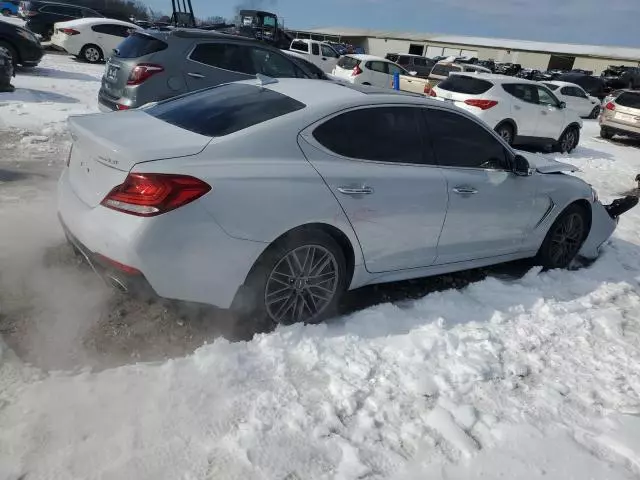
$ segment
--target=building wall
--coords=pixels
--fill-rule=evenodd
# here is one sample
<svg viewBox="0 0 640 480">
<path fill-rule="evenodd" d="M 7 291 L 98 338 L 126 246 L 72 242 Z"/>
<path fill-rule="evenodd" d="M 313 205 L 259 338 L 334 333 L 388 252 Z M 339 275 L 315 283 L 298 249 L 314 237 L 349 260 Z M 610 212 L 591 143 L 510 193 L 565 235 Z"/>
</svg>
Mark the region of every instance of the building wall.
<svg viewBox="0 0 640 480">
<path fill-rule="evenodd" d="M 468 54 L 476 51 L 478 59 L 492 59 L 498 62 L 508 62 L 521 64 L 523 68 L 546 70 L 552 54 L 492 48 L 474 47 L 452 44 L 429 42 L 414 42 L 406 40 L 371 38 L 360 39 L 359 45 L 363 46 L 369 54 L 383 57 L 388 53 L 408 53 L 410 44 L 423 45 L 427 56 Z M 610 65 L 620 65 L 639 66 L 638 62 L 586 57 L 576 57 L 573 68 L 588 70 L 592 70 L 597 76 Z"/>
</svg>

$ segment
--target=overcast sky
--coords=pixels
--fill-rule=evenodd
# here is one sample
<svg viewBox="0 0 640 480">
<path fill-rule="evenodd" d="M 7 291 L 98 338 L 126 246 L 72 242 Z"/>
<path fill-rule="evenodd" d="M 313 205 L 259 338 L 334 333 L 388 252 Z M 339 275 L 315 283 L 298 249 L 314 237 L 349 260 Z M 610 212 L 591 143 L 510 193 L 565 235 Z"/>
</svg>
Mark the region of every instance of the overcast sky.
<svg viewBox="0 0 640 480">
<path fill-rule="evenodd" d="M 239 5 L 271 11 L 284 18 L 286 27 L 299 29 L 332 26 L 368 28 L 423 33 L 442 33 L 601 45 L 619 45 L 640 47 L 640 0 L 245 0 L 191 0 L 197 17 L 219 15 L 230 19 Z M 147 0 L 149 6 L 171 13 L 171 0 Z"/>
</svg>

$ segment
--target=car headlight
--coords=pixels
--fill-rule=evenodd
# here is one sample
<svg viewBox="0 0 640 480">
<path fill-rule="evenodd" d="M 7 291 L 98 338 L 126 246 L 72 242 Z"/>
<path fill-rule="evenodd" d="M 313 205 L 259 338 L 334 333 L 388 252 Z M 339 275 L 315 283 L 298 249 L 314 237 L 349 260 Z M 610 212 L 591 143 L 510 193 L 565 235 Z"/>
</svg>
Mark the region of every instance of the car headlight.
<svg viewBox="0 0 640 480">
<path fill-rule="evenodd" d="M 592 187 L 591 188 L 592 203 L 598 202 L 599 200 L 599 198 L 596 190 Z"/>
</svg>

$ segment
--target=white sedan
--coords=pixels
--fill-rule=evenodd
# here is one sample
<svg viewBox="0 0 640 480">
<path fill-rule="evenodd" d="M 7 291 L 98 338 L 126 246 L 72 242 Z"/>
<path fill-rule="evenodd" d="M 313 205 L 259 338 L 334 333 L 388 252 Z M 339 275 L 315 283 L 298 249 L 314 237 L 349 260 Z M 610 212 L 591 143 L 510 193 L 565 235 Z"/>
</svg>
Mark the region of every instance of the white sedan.
<svg viewBox="0 0 640 480">
<path fill-rule="evenodd" d="M 553 91 L 558 98 L 566 103 L 568 109 L 575 111 L 580 117 L 594 119 L 598 117 L 601 109 L 601 103 L 599 99 L 589 95 L 578 85 L 573 83 L 558 81 L 544 81 L 543 84 Z"/>
<path fill-rule="evenodd" d="M 133 31 L 141 29 L 137 25 L 119 20 L 103 18 L 84 18 L 54 24 L 54 33 L 51 39 L 51 44 L 73 55 L 91 63 L 96 63 L 106 60 L 114 49 Z"/>
<path fill-rule="evenodd" d="M 606 209 L 590 186 L 578 178 L 561 172 L 575 170 L 569 165 L 515 151 L 485 124 L 463 110 L 421 96 L 319 80 L 291 79 L 261 79 L 226 84 L 129 111 L 71 117 L 69 123 L 73 147 L 59 182 L 58 212 L 68 239 L 93 266 L 122 288 L 137 284 L 167 298 L 231 307 L 265 328 L 276 323 L 315 322 L 334 314 L 344 292 L 364 285 L 434 275 L 530 257 L 548 268 L 566 267 L 578 253 L 591 258 L 615 229 L 617 215 L 633 206 L 623 203 Z"/>
</svg>

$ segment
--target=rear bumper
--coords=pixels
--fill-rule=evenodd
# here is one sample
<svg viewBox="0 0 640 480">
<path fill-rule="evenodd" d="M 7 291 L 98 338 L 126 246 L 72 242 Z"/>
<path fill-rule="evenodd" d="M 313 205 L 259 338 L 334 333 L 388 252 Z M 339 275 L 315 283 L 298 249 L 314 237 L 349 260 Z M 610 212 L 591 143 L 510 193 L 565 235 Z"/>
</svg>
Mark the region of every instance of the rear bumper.
<svg viewBox="0 0 640 480">
<path fill-rule="evenodd" d="M 598 202 L 592 203 L 592 222 L 590 232 L 579 253 L 580 256 L 590 259 L 595 259 L 598 255 L 601 245 L 608 240 L 615 230 L 617 225 L 619 216 L 637 205 L 638 201 L 637 197 L 629 196 L 615 201 L 608 205 L 603 205 Z"/>
<path fill-rule="evenodd" d="M 229 309 L 239 288 L 244 282 L 251 267 L 267 245 L 263 243 L 233 238 L 226 234 L 209 214 L 196 202 L 157 217 L 145 218 L 125 214 L 100 206 L 92 207 L 84 203 L 75 193 L 69 181 L 69 170 L 65 168 L 58 183 L 58 213 L 68 238 L 95 270 L 112 284 L 115 277 L 125 288 L 153 292 L 161 297 L 177 300 L 209 304 Z M 112 266 L 120 264 L 134 269 L 135 275 L 127 274 Z"/>
<path fill-rule="evenodd" d="M 612 117 L 602 117 L 600 120 L 600 126 L 606 128 L 612 132 L 617 134 L 624 135 L 640 136 L 640 124 L 634 125 L 617 121 Z"/>
</svg>

